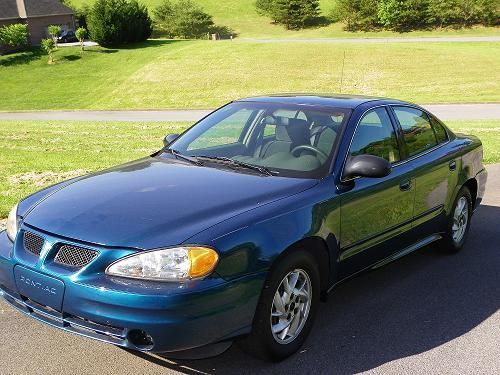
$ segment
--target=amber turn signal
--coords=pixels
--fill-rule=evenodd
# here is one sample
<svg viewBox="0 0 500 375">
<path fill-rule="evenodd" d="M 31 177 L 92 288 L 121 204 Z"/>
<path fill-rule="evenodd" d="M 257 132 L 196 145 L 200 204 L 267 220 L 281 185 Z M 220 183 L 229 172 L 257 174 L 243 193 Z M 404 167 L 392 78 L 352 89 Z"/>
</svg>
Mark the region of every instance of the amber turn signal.
<svg viewBox="0 0 500 375">
<path fill-rule="evenodd" d="M 190 263 L 189 276 L 191 278 L 197 278 L 205 276 L 212 272 L 217 264 L 219 258 L 217 252 L 212 249 L 203 247 L 188 247 L 188 251 Z"/>
</svg>

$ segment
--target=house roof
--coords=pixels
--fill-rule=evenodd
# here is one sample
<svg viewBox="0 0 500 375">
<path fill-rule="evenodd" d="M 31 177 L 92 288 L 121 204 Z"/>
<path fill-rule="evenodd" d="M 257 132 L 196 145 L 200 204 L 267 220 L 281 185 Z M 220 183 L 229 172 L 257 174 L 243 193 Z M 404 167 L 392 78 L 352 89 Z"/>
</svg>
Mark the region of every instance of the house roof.
<svg viewBox="0 0 500 375">
<path fill-rule="evenodd" d="M 0 19 L 14 19 L 19 18 L 19 15 L 16 0 L 0 0 Z"/>
<path fill-rule="evenodd" d="M 24 0 L 27 17 L 39 16 L 60 15 L 72 14 L 74 13 L 72 9 L 67 6 L 62 4 L 59 0 Z"/>
<path fill-rule="evenodd" d="M 12 19 L 25 18 L 24 13 L 24 9 L 27 18 L 32 17 L 74 14 L 73 10 L 60 2 L 60 0 L 0 0 L 0 19 Z"/>
</svg>

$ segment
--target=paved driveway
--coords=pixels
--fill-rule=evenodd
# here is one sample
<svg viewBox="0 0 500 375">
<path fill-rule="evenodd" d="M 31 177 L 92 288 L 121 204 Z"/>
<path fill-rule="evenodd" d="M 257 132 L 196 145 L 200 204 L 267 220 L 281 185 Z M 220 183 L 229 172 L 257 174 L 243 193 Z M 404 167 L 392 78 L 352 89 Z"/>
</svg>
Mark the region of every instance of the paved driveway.
<svg viewBox="0 0 500 375">
<path fill-rule="evenodd" d="M 0 302 L 0 374 L 236 374 L 258 373 L 275 374 L 342 374 L 359 372 L 393 374 L 500 374 L 500 164 L 488 167 L 490 173 L 486 199 L 474 217 L 472 230 L 466 247 L 458 255 L 450 256 L 441 255 L 431 248 L 425 248 L 385 267 L 345 283 L 336 290 L 327 303 L 321 305 L 317 322 L 308 341 L 300 353 L 278 364 L 265 363 L 250 358 L 234 346 L 221 356 L 201 361 L 172 361 L 161 357 L 140 354 L 136 355 L 106 344 L 99 343 L 51 328 L 32 320 Z"/>
</svg>

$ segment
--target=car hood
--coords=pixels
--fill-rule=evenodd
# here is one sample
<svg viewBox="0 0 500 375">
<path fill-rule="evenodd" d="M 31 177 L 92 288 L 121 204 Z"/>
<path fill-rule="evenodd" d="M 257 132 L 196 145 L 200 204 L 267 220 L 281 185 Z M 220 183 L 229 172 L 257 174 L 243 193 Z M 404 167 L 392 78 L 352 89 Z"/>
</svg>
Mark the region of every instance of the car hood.
<svg viewBox="0 0 500 375">
<path fill-rule="evenodd" d="M 264 176 L 198 166 L 171 159 L 149 157 L 82 178 L 59 189 L 55 189 L 32 207 L 24 218 L 25 224 L 60 236 L 101 245 L 150 249 L 180 244 L 200 231 L 245 211 L 305 190 L 315 185 L 316 180 Z"/>
</svg>

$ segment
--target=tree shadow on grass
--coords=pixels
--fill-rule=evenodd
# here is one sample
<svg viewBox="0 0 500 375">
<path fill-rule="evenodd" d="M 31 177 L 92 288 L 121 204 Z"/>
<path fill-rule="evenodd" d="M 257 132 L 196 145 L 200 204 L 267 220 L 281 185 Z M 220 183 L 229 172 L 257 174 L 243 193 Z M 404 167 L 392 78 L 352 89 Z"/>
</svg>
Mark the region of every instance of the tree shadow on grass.
<svg viewBox="0 0 500 375">
<path fill-rule="evenodd" d="M 0 66 L 4 66 L 4 67 L 28 64 L 33 61 L 38 60 L 44 55 L 43 51 L 39 48 L 34 48 L 27 51 L 19 53 L 12 55 L 0 56 Z"/>
<path fill-rule="evenodd" d="M 357 373 L 370 370 L 392 361 L 426 352 L 449 342 L 469 332 L 497 312 L 500 307 L 500 292 L 498 288 L 498 267 L 500 256 L 497 245 L 499 236 L 496 224 L 500 215 L 500 206 L 481 206 L 475 215 L 468 242 L 461 252 L 453 256 L 439 254 L 439 244 L 424 248 L 398 261 L 345 283 L 338 287 L 326 303 L 321 305 L 315 328 L 299 353 L 280 363 L 266 363 L 251 358 L 234 345 L 231 349 L 218 357 L 195 361 L 169 359 L 167 355 L 134 354 L 163 367 L 191 375 L 202 374 L 249 373 L 269 374 L 284 373 Z"/>
<path fill-rule="evenodd" d="M 77 55 L 65 55 L 67 56 L 63 56 L 62 59 L 68 61 L 75 61 L 81 59 L 81 56 Z"/>
<path fill-rule="evenodd" d="M 161 39 L 150 39 L 143 42 L 141 42 L 126 44 L 118 46 L 116 46 L 116 48 L 123 49 L 137 49 L 148 48 L 161 47 L 167 45 L 181 43 L 185 43 L 186 41 L 187 40 L 183 40 Z"/>
<path fill-rule="evenodd" d="M 186 40 L 181 40 L 159 39 L 152 39 L 142 42 L 132 43 L 113 46 L 94 46 L 85 48 L 85 52 L 97 53 L 110 54 L 119 52 L 121 50 L 141 49 L 148 48 L 161 47 L 167 45 L 178 43 L 186 42 Z"/>
</svg>

